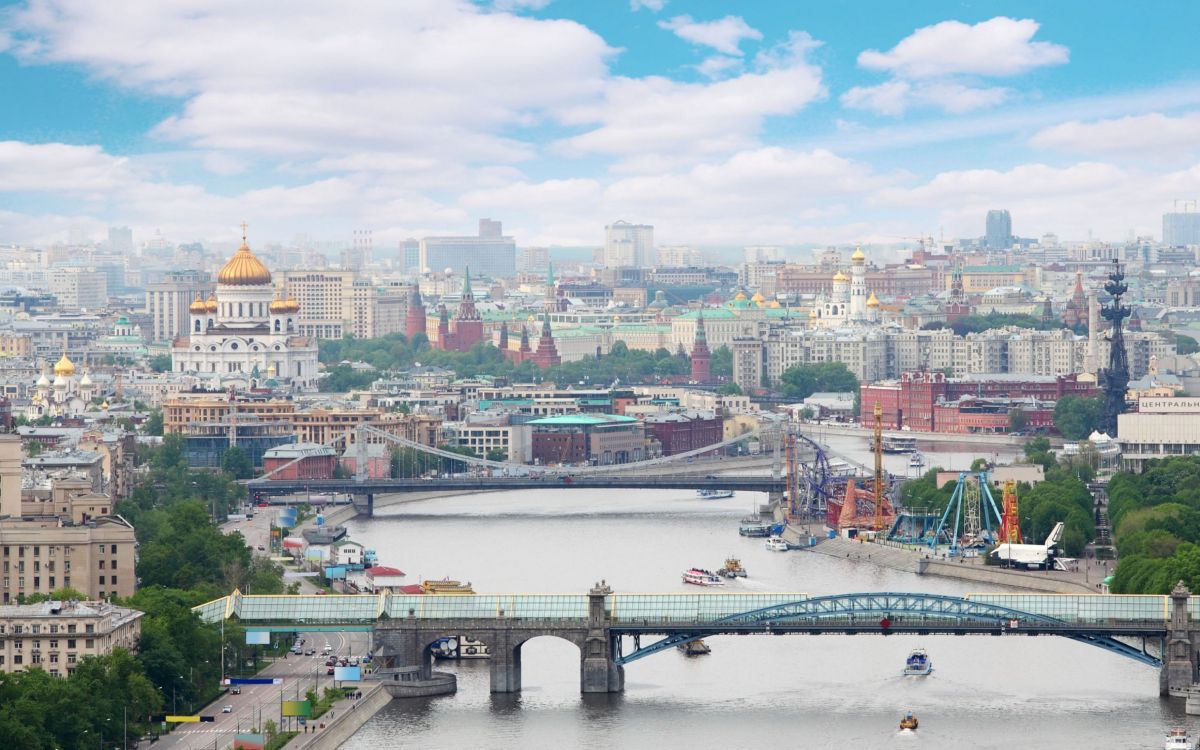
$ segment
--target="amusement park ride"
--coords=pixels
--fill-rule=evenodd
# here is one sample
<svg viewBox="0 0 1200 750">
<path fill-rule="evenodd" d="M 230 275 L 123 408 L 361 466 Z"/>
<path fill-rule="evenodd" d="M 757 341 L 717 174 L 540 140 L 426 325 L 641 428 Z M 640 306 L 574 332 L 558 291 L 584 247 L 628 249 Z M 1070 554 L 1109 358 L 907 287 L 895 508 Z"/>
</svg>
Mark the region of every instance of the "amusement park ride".
<svg viewBox="0 0 1200 750">
<path fill-rule="evenodd" d="M 874 462 L 874 476 L 871 488 L 860 488 L 853 478 L 847 480 L 842 501 L 830 503 L 827 513 L 827 523 L 840 532 L 850 529 L 855 529 L 882 532 L 891 528 L 896 516 L 895 508 L 884 491 L 885 483 L 882 456 L 883 434 L 881 405 L 877 402 L 874 409 L 873 442 Z"/>
</svg>

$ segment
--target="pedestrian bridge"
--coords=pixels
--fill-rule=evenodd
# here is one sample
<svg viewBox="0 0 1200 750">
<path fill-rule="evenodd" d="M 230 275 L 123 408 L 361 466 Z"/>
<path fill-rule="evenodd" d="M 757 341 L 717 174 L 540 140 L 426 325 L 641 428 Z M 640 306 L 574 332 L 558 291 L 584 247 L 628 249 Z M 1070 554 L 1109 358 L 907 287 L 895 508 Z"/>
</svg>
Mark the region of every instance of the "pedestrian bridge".
<svg viewBox="0 0 1200 750">
<path fill-rule="evenodd" d="M 1200 623 L 1200 599 L 1179 588 L 1170 596 L 996 593 L 978 593 L 959 597 L 907 592 L 873 592 L 815 596 L 805 593 L 615 593 L 601 583 L 586 594 L 535 594 L 409 595 L 389 593 L 354 595 L 247 595 L 237 592 L 194 608 L 204 622 L 235 621 L 248 630 L 269 631 L 369 630 L 373 633 L 379 673 L 396 681 L 388 687 L 394 696 L 430 695 L 455 691 L 454 675 L 432 671 L 432 645 L 445 636 L 466 634 L 490 647 L 493 692 L 520 691 L 520 645 L 532 638 L 549 634 L 576 643 L 581 649 L 581 687 L 584 692 L 617 692 L 624 688 L 624 665 L 691 640 L 724 634 L 855 634 L 1052 635 L 1072 639 L 1162 669 L 1165 692 L 1170 670 L 1172 691 L 1196 681 L 1196 649 L 1190 647 Z"/>
</svg>

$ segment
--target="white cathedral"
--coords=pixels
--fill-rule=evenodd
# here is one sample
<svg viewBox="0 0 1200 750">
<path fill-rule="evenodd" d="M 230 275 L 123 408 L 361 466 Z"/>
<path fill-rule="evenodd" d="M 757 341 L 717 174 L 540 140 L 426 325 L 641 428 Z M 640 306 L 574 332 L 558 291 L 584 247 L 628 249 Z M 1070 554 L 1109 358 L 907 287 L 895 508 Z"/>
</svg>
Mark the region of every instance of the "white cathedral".
<svg viewBox="0 0 1200 750">
<path fill-rule="evenodd" d="M 24 416 L 31 421 L 44 417 L 76 417 L 91 408 L 91 400 L 96 394 L 96 390 L 88 372 L 84 372 L 81 378 L 76 379 L 76 368 L 64 351 L 62 357 L 53 367 L 53 382 L 48 376 L 45 362 L 29 404 L 24 411 Z M 107 401 L 102 408 L 108 409 Z"/>
<path fill-rule="evenodd" d="M 865 256 L 860 247 L 856 249 L 852 257 L 851 275 L 848 276 L 840 270 L 834 275 L 831 295 L 819 295 L 809 316 L 812 327 L 821 328 L 834 328 L 857 324 L 878 323 L 880 302 L 873 293 L 867 294 Z"/>
<path fill-rule="evenodd" d="M 213 387 L 226 388 L 233 387 L 252 388 L 289 385 L 294 390 L 314 390 L 317 384 L 318 348 L 314 339 L 296 334 L 300 306 L 295 299 L 283 299 L 275 293 L 270 272 L 248 247 L 243 226 L 243 243 L 220 271 L 216 291 L 208 300 L 196 299 L 189 308 L 189 335 L 176 338 L 172 344 L 173 370 L 211 379 Z"/>
</svg>

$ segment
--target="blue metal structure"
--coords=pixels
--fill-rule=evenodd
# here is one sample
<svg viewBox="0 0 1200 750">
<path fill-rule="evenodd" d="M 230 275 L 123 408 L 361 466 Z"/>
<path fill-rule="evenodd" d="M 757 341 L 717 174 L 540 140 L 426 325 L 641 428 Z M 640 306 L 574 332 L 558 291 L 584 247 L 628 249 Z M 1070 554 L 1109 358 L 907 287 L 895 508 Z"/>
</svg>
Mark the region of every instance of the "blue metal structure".
<svg viewBox="0 0 1200 750">
<path fill-rule="evenodd" d="M 1122 624 L 1084 624 L 1022 611 L 991 603 L 949 596 L 906 593 L 857 593 L 810 598 L 731 615 L 693 628 L 675 630 L 662 639 L 643 647 L 639 635 L 669 631 L 656 625 L 612 625 L 617 664 L 625 664 L 692 640 L 723 634 L 845 633 L 990 634 L 1056 635 L 1101 648 L 1151 666 L 1162 667 L 1162 659 L 1146 651 L 1144 638 L 1162 638 L 1165 634 L 1164 623 L 1156 620 L 1127 622 Z M 1117 635 L 1135 636 L 1144 639 L 1141 648 L 1116 640 Z M 621 636 L 633 636 L 635 650 L 628 654 L 623 653 Z"/>
<path fill-rule="evenodd" d="M 964 500 L 970 480 L 975 480 L 978 484 L 980 499 L 980 521 L 982 525 L 977 531 L 984 532 L 985 537 L 995 540 L 998 528 L 1002 525 L 1002 514 L 991 492 L 989 479 L 990 473 L 985 471 L 978 472 L 960 472 L 954 492 L 941 517 L 936 531 L 929 541 L 929 546 L 934 549 L 942 539 L 946 526 L 946 522 L 952 510 L 954 511 L 954 522 L 948 539 L 950 556 L 955 556 L 960 553 L 959 544 L 964 531 L 964 522 L 967 509 Z"/>
</svg>

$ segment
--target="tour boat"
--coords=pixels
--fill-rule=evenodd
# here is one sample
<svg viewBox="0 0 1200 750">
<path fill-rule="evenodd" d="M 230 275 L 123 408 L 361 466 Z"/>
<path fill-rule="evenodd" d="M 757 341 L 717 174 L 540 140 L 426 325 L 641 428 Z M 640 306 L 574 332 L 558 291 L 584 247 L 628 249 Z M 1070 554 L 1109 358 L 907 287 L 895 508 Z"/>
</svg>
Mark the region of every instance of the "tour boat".
<svg viewBox="0 0 1200 750">
<path fill-rule="evenodd" d="M 925 464 L 923 457 L 919 452 L 914 452 L 910 457 L 908 467 L 918 469 L 922 468 Z"/>
<path fill-rule="evenodd" d="M 735 493 L 733 490 L 725 490 L 704 488 L 697 491 L 698 497 L 702 499 L 724 499 L 734 497 Z"/>
<path fill-rule="evenodd" d="M 475 593 L 471 587 L 469 582 L 465 583 L 447 578 L 439 580 L 426 580 L 422 582 L 421 586 L 423 593 L 430 594 L 454 594 L 469 595 Z"/>
<path fill-rule="evenodd" d="M 903 671 L 904 676 L 928 676 L 933 670 L 932 662 L 927 653 L 924 649 L 918 648 L 911 651 L 906 661 Z"/>
<path fill-rule="evenodd" d="M 748 537 L 767 537 L 770 533 L 770 525 L 761 522 L 753 523 L 744 523 L 739 526 L 739 534 Z"/>
<path fill-rule="evenodd" d="M 784 552 L 788 551 L 789 548 L 787 543 L 782 538 L 777 536 L 774 536 L 769 538 L 765 545 L 767 549 L 771 551 Z"/>
<path fill-rule="evenodd" d="M 910 711 L 900 720 L 899 728 L 901 732 L 908 733 L 914 732 L 918 727 L 918 721 L 916 716 Z"/>
<path fill-rule="evenodd" d="M 682 582 L 690 584 L 704 586 L 719 586 L 724 585 L 724 581 L 717 575 L 707 570 L 696 568 L 692 568 L 682 573 Z"/>
<path fill-rule="evenodd" d="M 730 557 L 726 559 L 723 567 L 717 571 L 718 574 L 727 578 L 747 577 L 747 571 L 743 568 L 739 559 L 734 557 Z"/>
<path fill-rule="evenodd" d="M 1165 750 L 1196 750 L 1196 745 L 1191 739 L 1187 729 L 1183 728 L 1173 728 L 1166 736 L 1164 746 Z"/>
<path fill-rule="evenodd" d="M 881 448 L 884 453 L 910 453 L 916 450 L 917 444 L 916 438 L 912 437 L 889 435 L 883 435 Z"/>
<path fill-rule="evenodd" d="M 711 648 L 701 639 L 696 639 L 677 645 L 677 649 L 681 651 L 687 656 L 691 656 L 706 655 L 711 653 Z"/>
</svg>

